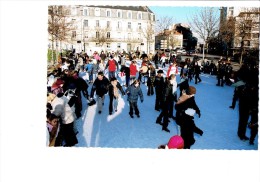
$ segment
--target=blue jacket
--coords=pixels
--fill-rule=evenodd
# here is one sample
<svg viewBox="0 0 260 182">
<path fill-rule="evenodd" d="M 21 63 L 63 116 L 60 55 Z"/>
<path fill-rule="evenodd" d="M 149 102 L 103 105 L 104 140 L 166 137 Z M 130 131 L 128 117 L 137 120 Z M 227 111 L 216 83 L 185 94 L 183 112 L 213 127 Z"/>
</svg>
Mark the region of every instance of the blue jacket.
<svg viewBox="0 0 260 182">
<path fill-rule="evenodd" d="M 128 96 L 127 100 L 130 102 L 137 102 L 138 100 L 138 96 L 140 96 L 140 98 L 141 102 L 142 102 L 144 98 L 143 99 L 143 94 L 140 86 L 136 87 L 132 84 L 132 85 L 129 86 L 126 90 L 126 92 Z"/>
</svg>

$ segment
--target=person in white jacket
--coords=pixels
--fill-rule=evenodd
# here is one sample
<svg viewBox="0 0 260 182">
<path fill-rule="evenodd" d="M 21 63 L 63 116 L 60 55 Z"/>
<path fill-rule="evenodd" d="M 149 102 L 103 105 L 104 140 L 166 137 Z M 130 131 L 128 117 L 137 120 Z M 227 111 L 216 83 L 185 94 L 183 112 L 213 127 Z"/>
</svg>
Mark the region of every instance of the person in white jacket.
<svg viewBox="0 0 260 182">
<path fill-rule="evenodd" d="M 64 146 L 73 146 L 78 143 L 78 141 L 75 134 L 73 125 L 76 118 L 75 112 L 74 112 L 72 108 L 69 104 L 69 99 L 63 95 L 62 97 L 52 96 L 51 97 L 49 100 L 52 106 L 52 114 L 53 114 L 60 117 L 61 119 L 61 126 L 60 130 L 63 140 L 64 138 L 65 144 Z"/>
</svg>

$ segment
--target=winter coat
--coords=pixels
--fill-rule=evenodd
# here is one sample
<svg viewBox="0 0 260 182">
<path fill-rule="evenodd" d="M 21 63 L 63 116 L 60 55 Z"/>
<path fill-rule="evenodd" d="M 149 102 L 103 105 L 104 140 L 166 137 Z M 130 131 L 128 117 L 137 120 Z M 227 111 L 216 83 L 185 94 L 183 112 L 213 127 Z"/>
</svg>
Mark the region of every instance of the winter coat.
<svg viewBox="0 0 260 182">
<path fill-rule="evenodd" d="M 164 88 L 165 82 L 164 77 L 160 76 L 162 77 L 156 76 L 153 84 L 154 84 L 156 95 L 158 94 L 162 94 L 162 89 Z"/>
<path fill-rule="evenodd" d="M 107 69 L 111 72 L 119 70 L 118 69 L 118 63 L 113 59 L 112 59 L 108 60 L 108 61 L 105 68 L 105 69 L 109 68 Z"/>
<path fill-rule="evenodd" d="M 93 64 L 92 68 L 92 72 L 93 74 L 97 74 L 99 70 L 99 65 L 97 64 Z"/>
<path fill-rule="evenodd" d="M 109 81 L 104 75 L 102 80 L 99 80 L 98 78 L 94 81 L 91 91 L 91 96 L 93 99 L 94 93 L 95 91 L 97 96 L 98 95 L 100 97 L 104 96 L 108 91 L 109 83 Z"/>
<path fill-rule="evenodd" d="M 141 101 L 143 101 L 144 97 L 143 99 L 143 94 L 140 86 L 136 87 L 135 86 L 134 84 L 130 85 L 126 90 L 126 92 L 128 96 L 127 100 L 130 102 L 137 102 L 138 100 L 138 96 L 139 96 Z"/>
<path fill-rule="evenodd" d="M 112 83 L 110 83 L 109 87 L 109 91 L 108 92 L 109 96 L 113 96 L 118 97 L 114 95 L 114 87 Z M 120 91 L 122 94 L 123 96 L 125 93 L 122 87 L 119 82 L 117 82 L 116 87 L 119 91 L 120 89 Z"/>
<path fill-rule="evenodd" d="M 138 73 L 137 66 L 133 64 L 130 64 L 130 68 L 129 66 L 130 70 L 130 76 L 136 76 L 137 71 Z"/>
<path fill-rule="evenodd" d="M 63 125 L 64 124 L 69 124 L 73 122 L 76 118 L 75 114 L 72 109 L 69 105 L 69 103 L 68 105 L 69 99 L 64 96 L 60 97 L 55 97 L 53 101 L 51 103 L 53 109 L 52 114 L 56 114 L 54 115 L 61 117 Z"/>
<path fill-rule="evenodd" d="M 177 84 L 176 82 L 175 86 L 171 85 L 173 84 L 167 83 L 165 84 L 167 85 L 165 85 L 163 93 L 164 93 L 164 100 L 165 104 L 166 102 L 171 103 L 169 102 L 175 101 L 176 103 L 177 97 L 177 89 L 176 91 L 177 85 Z M 175 89 L 174 86 L 175 87 L 176 87 Z"/>
<path fill-rule="evenodd" d="M 120 70 L 121 72 L 125 73 L 125 75 L 126 77 L 130 77 L 130 68 L 126 66 L 122 66 Z"/>
<path fill-rule="evenodd" d="M 180 90 L 181 93 L 184 89 L 185 92 L 187 92 L 189 87 L 188 79 L 186 78 L 182 78 L 180 82 L 179 84 L 178 82 L 178 86 Z"/>
<path fill-rule="evenodd" d="M 167 72 L 167 77 L 168 77 L 172 74 L 178 75 L 176 74 L 178 74 L 178 70 L 177 66 L 171 65 L 170 65 Z"/>
<path fill-rule="evenodd" d="M 181 97 L 187 97 L 187 99 L 181 102 L 178 101 L 175 105 L 176 113 L 176 123 L 179 125 L 181 125 L 181 118 L 184 113 L 185 115 L 185 110 L 189 108 L 190 108 L 194 109 L 199 116 L 200 116 L 200 110 L 195 101 L 195 99 L 194 95 L 186 95 L 186 94 Z"/>
</svg>

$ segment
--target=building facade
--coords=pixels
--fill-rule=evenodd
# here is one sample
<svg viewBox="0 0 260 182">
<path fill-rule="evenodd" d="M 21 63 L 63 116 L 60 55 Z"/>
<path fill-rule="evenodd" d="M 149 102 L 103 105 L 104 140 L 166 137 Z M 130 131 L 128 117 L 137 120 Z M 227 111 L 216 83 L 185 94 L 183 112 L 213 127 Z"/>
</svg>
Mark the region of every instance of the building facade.
<svg viewBox="0 0 260 182">
<path fill-rule="evenodd" d="M 259 34 L 260 12 L 260 8 L 252 8 L 232 7 L 227 7 L 227 19 L 230 18 L 234 18 L 235 22 L 235 30 L 233 44 L 233 49 L 238 49 L 242 46 L 241 45 L 246 49 L 259 49 Z"/>
<path fill-rule="evenodd" d="M 136 50 L 154 53 L 155 42 L 154 38 L 155 16 L 153 12 L 146 6 L 93 6 L 82 5 L 78 6 L 66 6 L 67 11 L 66 16 L 67 20 L 72 24 L 69 35 L 66 40 L 59 42 L 60 49 L 74 49 L 77 53 L 82 51 L 86 52 L 90 50 L 93 51 L 102 51 L 100 50 L 109 51 L 136 51 Z"/>
</svg>

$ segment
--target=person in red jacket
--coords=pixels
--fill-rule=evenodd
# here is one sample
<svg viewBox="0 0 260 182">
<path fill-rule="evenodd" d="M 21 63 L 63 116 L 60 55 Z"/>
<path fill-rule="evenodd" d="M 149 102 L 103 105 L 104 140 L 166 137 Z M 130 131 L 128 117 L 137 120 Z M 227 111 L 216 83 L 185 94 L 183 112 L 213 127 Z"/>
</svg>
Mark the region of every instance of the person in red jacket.
<svg viewBox="0 0 260 182">
<path fill-rule="evenodd" d="M 133 80 L 137 79 L 136 78 L 136 75 L 138 71 L 137 69 L 136 62 L 137 61 L 133 60 L 129 67 L 130 71 L 130 86 L 132 84 Z"/>
<path fill-rule="evenodd" d="M 178 73 L 178 67 L 176 63 L 176 62 L 172 63 L 171 63 L 167 71 L 167 75 L 165 76 L 169 77 L 172 73 L 173 74 L 177 75 Z"/>
<path fill-rule="evenodd" d="M 115 78 L 116 76 L 116 71 L 120 70 L 119 69 L 119 66 L 117 62 L 114 58 L 114 52 L 110 57 L 110 58 L 107 63 L 105 69 L 109 68 L 108 69 L 109 73 L 108 78 L 109 76 L 109 80 L 111 80 L 111 78 Z"/>
</svg>

